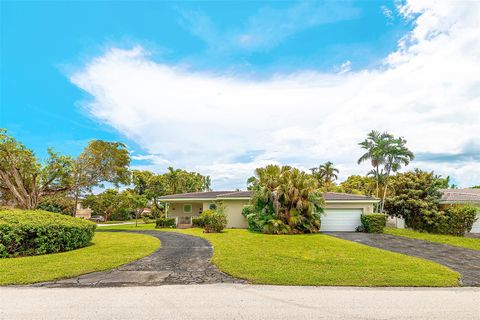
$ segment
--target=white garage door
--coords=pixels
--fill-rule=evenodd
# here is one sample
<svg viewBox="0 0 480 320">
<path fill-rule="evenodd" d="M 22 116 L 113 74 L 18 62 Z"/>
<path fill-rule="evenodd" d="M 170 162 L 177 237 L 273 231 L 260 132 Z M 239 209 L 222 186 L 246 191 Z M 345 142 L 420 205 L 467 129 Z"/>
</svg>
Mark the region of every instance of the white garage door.
<svg viewBox="0 0 480 320">
<path fill-rule="evenodd" d="M 355 231 L 357 226 L 361 225 L 360 216 L 362 213 L 362 209 L 326 209 L 324 214 L 321 218 L 321 231 Z"/>
<path fill-rule="evenodd" d="M 478 214 L 477 215 L 478 220 L 473 224 L 471 231 L 471 233 L 480 233 L 480 213 Z"/>
</svg>

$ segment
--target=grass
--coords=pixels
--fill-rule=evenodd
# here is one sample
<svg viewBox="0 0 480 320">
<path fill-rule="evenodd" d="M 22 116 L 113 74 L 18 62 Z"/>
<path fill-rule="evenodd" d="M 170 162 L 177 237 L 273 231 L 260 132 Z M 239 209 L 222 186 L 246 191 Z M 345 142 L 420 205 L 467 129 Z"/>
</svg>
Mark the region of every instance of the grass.
<svg viewBox="0 0 480 320">
<path fill-rule="evenodd" d="M 161 229 L 161 231 L 178 232 L 201 237 L 210 241 L 214 247 L 213 263 L 223 271 L 235 277 L 246 279 L 253 283 L 284 285 L 369 286 L 458 286 L 459 274 L 437 263 L 417 258 L 382 250 L 321 234 L 309 235 L 268 235 L 253 233 L 246 230 L 228 229 L 219 234 L 206 234 L 200 229 Z M 155 230 L 154 224 L 147 224 L 136 227 L 131 225 L 100 227 L 100 229 L 143 230 Z"/>
<path fill-rule="evenodd" d="M 75 250 L 61 253 L 17 258 L 10 258 L 0 259 L 0 285 L 15 284 L 26 284 L 68 278 L 83 274 L 111 269 L 124 264 L 138 259 L 150 254 L 158 248 L 160 244 L 159 239 L 146 235 L 123 233 L 106 233 L 96 233 L 90 246 Z"/>
<path fill-rule="evenodd" d="M 159 229 L 155 229 L 155 223 L 144 224 L 142 220 L 141 224 L 139 221 L 137 228 L 134 224 L 129 224 L 113 226 L 99 226 L 98 225 L 97 230 L 157 230 Z"/>
<path fill-rule="evenodd" d="M 480 250 L 480 238 L 473 238 L 461 237 L 449 235 L 445 235 L 433 234 L 422 232 L 416 231 L 409 229 L 385 228 L 385 233 L 393 235 L 398 236 L 423 240 L 433 242 L 441 243 L 453 246 L 461 247 L 476 250 Z"/>
<path fill-rule="evenodd" d="M 309 235 L 268 235 L 252 233 L 246 230 L 227 230 L 223 233 L 217 234 L 205 234 L 199 229 L 187 229 L 180 232 L 201 237 L 210 241 L 214 247 L 213 262 L 223 271 L 235 277 L 246 279 L 254 283 L 285 285 L 370 286 L 458 286 L 459 274 L 439 264 L 430 261 L 382 250 L 321 234 Z"/>
</svg>

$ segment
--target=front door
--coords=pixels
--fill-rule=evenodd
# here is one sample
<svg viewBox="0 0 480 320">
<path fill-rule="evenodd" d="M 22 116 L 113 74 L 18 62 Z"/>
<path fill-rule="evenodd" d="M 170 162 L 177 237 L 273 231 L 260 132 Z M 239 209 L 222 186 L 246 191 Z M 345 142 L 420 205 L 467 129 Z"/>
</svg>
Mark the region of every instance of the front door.
<svg viewBox="0 0 480 320">
<path fill-rule="evenodd" d="M 191 217 L 187 216 L 188 217 L 183 216 L 178 218 L 178 224 L 191 224 Z"/>
</svg>

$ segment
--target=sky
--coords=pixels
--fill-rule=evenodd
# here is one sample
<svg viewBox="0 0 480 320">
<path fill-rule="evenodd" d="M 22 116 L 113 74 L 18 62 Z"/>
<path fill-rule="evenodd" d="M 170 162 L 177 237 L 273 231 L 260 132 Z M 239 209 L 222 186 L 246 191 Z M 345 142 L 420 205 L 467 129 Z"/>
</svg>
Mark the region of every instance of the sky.
<svg viewBox="0 0 480 320">
<path fill-rule="evenodd" d="M 132 167 L 162 173 L 170 166 L 211 175 L 214 189 L 243 189 L 255 168 L 270 164 L 289 164 L 305 170 L 331 160 L 340 171 L 340 181 L 352 174 L 366 174 L 370 169 L 368 164 L 357 165 L 362 149 L 357 145 L 372 130 L 386 131 L 405 138 L 416 158 L 405 170 L 419 168 L 450 177 L 460 188 L 480 184 L 480 1 L 362 1 L 242 2 L 78 1 L 74 2 L 12 1 L 0 1 L 0 125 L 43 159 L 48 147 L 73 156 L 77 156 L 91 139 L 100 139 L 125 142 L 132 154 Z"/>
</svg>

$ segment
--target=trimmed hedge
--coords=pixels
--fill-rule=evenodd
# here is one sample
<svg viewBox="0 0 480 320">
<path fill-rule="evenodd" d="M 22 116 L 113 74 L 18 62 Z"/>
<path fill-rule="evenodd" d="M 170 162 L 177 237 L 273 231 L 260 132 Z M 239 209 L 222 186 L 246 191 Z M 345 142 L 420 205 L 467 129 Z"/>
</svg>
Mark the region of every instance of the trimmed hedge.
<svg viewBox="0 0 480 320">
<path fill-rule="evenodd" d="M 464 236 L 466 233 L 471 231 L 473 225 L 477 219 L 477 212 L 479 209 L 470 205 L 451 205 L 442 212 L 441 211 L 437 217 L 436 226 L 433 231 L 434 233 L 454 235 L 457 236 Z"/>
<path fill-rule="evenodd" d="M 176 223 L 175 218 L 157 218 L 156 220 L 156 224 L 155 228 L 174 228 L 176 227 Z"/>
<path fill-rule="evenodd" d="M 0 258 L 10 257 L 45 254 L 72 250 L 83 247 L 89 244 L 93 237 L 97 225 L 91 222 L 56 213 L 53 213 L 41 210 L 6 210 L 0 212 Z"/>
<path fill-rule="evenodd" d="M 384 229 L 386 225 L 387 217 L 385 214 L 362 214 L 361 217 L 361 221 L 364 231 L 368 233 L 383 233 Z"/>
</svg>

